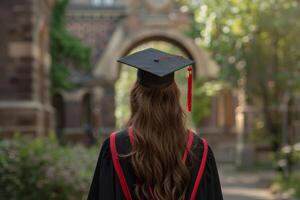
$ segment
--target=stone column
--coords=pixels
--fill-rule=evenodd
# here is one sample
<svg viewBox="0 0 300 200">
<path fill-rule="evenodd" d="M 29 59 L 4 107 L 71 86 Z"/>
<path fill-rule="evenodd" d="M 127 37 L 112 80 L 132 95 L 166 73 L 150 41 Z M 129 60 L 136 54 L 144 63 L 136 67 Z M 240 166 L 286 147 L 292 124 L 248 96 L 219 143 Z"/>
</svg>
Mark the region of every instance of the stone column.
<svg viewBox="0 0 300 200">
<path fill-rule="evenodd" d="M 101 119 L 102 109 L 101 104 L 102 106 L 102 101 L 104 93 L 104 88 L 103 88 L 99 86 L 94 86 L 93 91 L 93 112 L 92 110 L 93 118 L 93 131 L 94 135 L 96 138 L 100 138 L 102 130 L 102 123 Z"/>
<path fill-rule="evenodd" d="M 68 140 L 75 141 L 82 141 L 84 136 L 84 131 L 82 121 L 82 109 L 81 111 L 82 105 L 82 99 L 85 92 L 83 89 L 78 89 L 78 90 L 66 92 L 63 93 L 64 102 L 65 110 L 64 108 L 65 113 L 64 117 L 66 118 L 64 120 L 65 124 L 63 133 L 63 137 L 67 142 Z"/>
<path fill-rule="evenodd" d="M 1 25 L 0 34 L 0 65 L 1 69 L 0 80 L 0 135 L 9 136 L 16 132 L 27 133 L 35 135 L 43 135 L 48 133 L 52 126 L 52 110 L 49 101 L 49 74 L 50 60 L 48 40 L 48 29 L 50 6 L 48 1 L 44 0 L 37 1 L 27 0 L 20 1 L 14 0 L 2 0 L 0 10 Z"/>
<path fill-rule="evenodd" d="M 253 109 L 250 107 L 246 105 L 245 94 L 244 87 L 242 87 L 241 86 L 237 92 L 238 103 L 238 107 L 236 109 L 236 127 L 235 127 L 237 135 L 236 154 L 236 163 L 235 163 L 237 168 L 250 168 L 253 166 L 255 158 L 255 146 L 248 141 L 249 134 L 253 129 Z M 243 80 L 241 80 L 242 83 L 239 83 L 243 86 Z"/>
<path fill-rule="evenodd" d="M 106 84 L 103 88 L 103 95 L 100 102 L 100 123 L 100 134 L 108 135 L 111 131 L 115 129 L 115 88 L 113 83 L 111 84 Z"/>
</svg>

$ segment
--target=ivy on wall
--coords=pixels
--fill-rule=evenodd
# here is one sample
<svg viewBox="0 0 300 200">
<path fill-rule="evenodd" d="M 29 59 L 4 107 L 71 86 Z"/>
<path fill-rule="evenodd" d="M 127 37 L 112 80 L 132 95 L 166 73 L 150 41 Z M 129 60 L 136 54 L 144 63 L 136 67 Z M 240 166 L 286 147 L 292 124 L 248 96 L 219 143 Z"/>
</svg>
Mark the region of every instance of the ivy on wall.
<svg viewBox="0 0 300 200">
<path fill-rule="evenodd" d="M 59 89 L 69 89 L 73 87 L 72 83 L 69 79 L 70 70 L 70 66 L 83 70 L 87 71 L 91 69 L 90 57 L 91 53 L 91 49 L 83 44 L 78 38 L 74 36 L 66 30 L 65 16 L 66 8 L 68 4 L 69 0 L 57 0 L 55 5 L 52 11 L 51 17 L 50 30 L 50 50 L 52 59 L 51 74 L 51 85 L 52 93 Z"/>
</svg>

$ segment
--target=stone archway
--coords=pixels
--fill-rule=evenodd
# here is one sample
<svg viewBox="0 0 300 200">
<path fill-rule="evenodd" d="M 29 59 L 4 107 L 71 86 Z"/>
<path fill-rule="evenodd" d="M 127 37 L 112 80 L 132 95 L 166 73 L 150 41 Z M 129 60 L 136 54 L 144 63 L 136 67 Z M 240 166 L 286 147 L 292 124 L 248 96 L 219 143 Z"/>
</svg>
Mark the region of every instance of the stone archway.
<svg viewBox="0 0 300 200">
<path fill-rule="evenodd" d="M 172 44 L 176 46 L 192 59 L 195 61 L 196 76 L 201 77 L 201 76 L 208 77 L 212 78 L 217 76 L 219 68 L 209 57 L 208 53 L 198 47 L 194 44 L 193 40 L 179 32 L 178 30 L 170 28 L 171 29 L 159 29 L 147 28 L 139 30 L 136 34 L 130 35 L 126 34 L 126 30 L 121 26 L 114 33 L 106 51 L 105 52 L 102 58 L 98 63 L 97 66 L 93 72 L 95 76 L 103 78 L 107 81 L 113 83 L 118 79 L 119 71 L 119 64 L 117 63 L 117 59 L 129 53 L 133 49 L 138 46 L 144 43 L 151 41 L 164 41 Z"/>
<path fill-rule="evenodd" d="M 65 103 L 62 95 L 58 93 L 56 94 L 54 94 L 52 98 L 52 105 L 54 109 L 55 121 L 55 130 L 57 138 L 60 139 L 63 137 L 63 133 L 65 126 Z"/>
<path fill-rule="evenodd" d="M 114 114 L 115 108 L 115 91 L 114 86 L 120 75 L 120 64 L 116 61 L 121 57 L 126 55 L 133 49 L 145 43 L 152 41 L 163 41 L 171 44 L 177 47 L 190 58 L 195 61 L 195 66 L 196 77 L 204 77 L 213 78 L 217 76 L 218 72 L 218 66 L 213 61 L 209 59 L 209 55 L 203 50 L 196 46 L 193 40 L 183 34 L 176 29 L 172 28 L 162 29 L 163 28 L 142 27 L 134 33 L 129 33 L 127 29 L 123 26 L 119 26 L 114 33 L 101 59 L 98 63 L 93 72 L 94 76 L 106 82 L 103 86 L 104 93 L 101 101 L 102 109 L 100 116 L 106 116 L 105 119 L 110 119 L 109 122 L 105 120 L 100 124 L 107 129 L 107 128 L 115 125 L 115 118 Z"/>
<path fill-rule="evenodd" d="M 123 8 L 116 6 L 111 8 L 105 7 L 94 7 L 85 1 L 80 4 L 74 3 L 68 11 L 69 29 L 90 46 L 92 47 L 93 52 L 92 59 L 94 68 L 91 75 L 90 86 L 95 87 L 100 91 L 95 105 L 98 105 L 96 122 L 97 121 L 99 129 L 98 133 L 107 133 L 115 128 L 115 118 L 114 114 L 115 106 L 115 82 L 119 79 L 120 71 L 120 66 L 116 60 L 127 54 L 134 48 L 150 41 L 161 41 L 169 43 L 177 47 L 195 61 L 195 67 L 196 77 L 203 77 L 213 78 L 217 76 L 218 72 L 218 66 L 209 58 L 209 54 L 197 46 L 194 41 L 185 34 L 189 29 L 192 21 L 189 14 L 179 11 L 179 6 L 176 2 L 170 1 L 160 9 L 156 9 L 148 3 L 138 0 L 132 0 L 130 1 L 122 1 Z"/>
</svg>

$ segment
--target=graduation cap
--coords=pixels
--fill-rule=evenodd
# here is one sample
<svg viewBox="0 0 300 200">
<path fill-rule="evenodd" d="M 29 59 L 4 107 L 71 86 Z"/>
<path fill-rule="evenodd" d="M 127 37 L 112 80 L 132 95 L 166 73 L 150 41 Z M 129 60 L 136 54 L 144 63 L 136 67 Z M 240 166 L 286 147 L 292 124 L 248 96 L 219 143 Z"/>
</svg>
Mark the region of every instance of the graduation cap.
<svg viewBox="0 0 300 200">
<path fill-rule="evenodd" d="M 181 56 L 169 54 L 168 53 L 151 48 L 146 49 L 124 57 L 119 59 L 118 62 L 125 64 L 138 69 L 137 74 L 137 79 L 140 84 L 146 87 L 155 88 L 162 88 L 167 86 L 174 82 L 174 72 L 183 68 L 188 67 L 188 81 L 187 104 L 187 109 L 190 113 L 192 102 L 192 69 L 191 65 L 193 65 L 194 61 L 185 58 Z"/>
</svg>

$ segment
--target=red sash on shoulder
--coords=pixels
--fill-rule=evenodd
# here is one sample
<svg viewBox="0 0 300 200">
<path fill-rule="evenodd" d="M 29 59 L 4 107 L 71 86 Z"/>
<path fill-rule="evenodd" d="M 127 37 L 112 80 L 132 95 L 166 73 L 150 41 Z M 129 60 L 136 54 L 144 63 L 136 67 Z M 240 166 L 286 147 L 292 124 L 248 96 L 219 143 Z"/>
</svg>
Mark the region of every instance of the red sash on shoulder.
<svg viewBox="0 0 300 200">
<path fill-rule="evenodd" d="M 119 179 L 122 190 L 126 200 L 132 200 L 132 199 L 129 188 L 124 175 L 122 168 L 120 164 L 115 142 L 116 138 L 116 132 L 113 132 L 110 137 L 110 149 L 111 151 L 114 168 Z M 196 197 L 197 192 L 203 175 L 207 159 L 208 149 L 208 144 L 206 140 L 202 138 L 201 139 L 204 145 L 204 149 L 203 153 L 202 158 L 195 182 L 190 199 L 190 200 L 194 200 Z M 189 130 L 187 145 L 186 149 L 183 156 L 183 162 L 185 163 L 189 152 L 191 147 L 193 143 L 193 133 Z M 128 132 L 129 134 L 129 138 L 132 145 L 133 145 L 134 141 L 134 139 L 132 127 L 130 127 Z M 155 199 L 153 192 L 151 188 L 149 188 L 150 193 L 152 197 L 152 199 Z"/>
<path fill-rule="evenodd" d="M 127 182 L 126 181 L 124 174 L 119 161 L 118 152 L 117 154 L 115 139 L 116 141 L 116 134 L 117 133 L 113 132 L 110 137 L 110 148 L 112 156 L 113 165 L 119 179 L 123 193 L 126 199 L 127 200 L 132 200 L 132 199 Z"/>
</svg>

